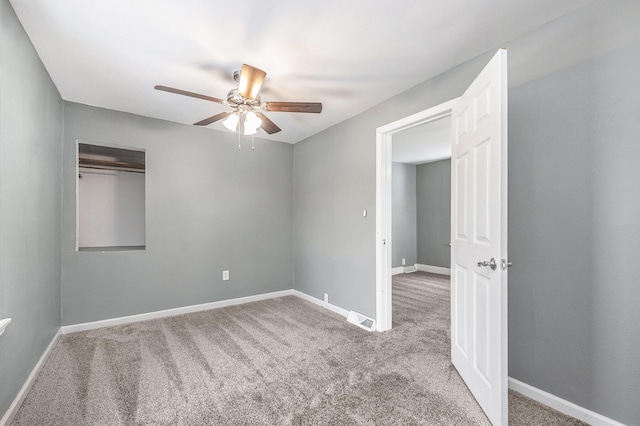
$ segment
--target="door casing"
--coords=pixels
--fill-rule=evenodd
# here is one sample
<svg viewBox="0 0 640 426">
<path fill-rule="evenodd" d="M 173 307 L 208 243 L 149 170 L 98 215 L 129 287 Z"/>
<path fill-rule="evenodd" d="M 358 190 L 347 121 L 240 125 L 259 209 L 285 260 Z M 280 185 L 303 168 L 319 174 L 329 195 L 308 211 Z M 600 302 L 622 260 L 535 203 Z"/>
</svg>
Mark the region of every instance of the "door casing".
<svg viewBox="0 0 640 426">
<path fill-rule="evenodd" d="M 376 241 L 376 328 L 379 332 L 390 330 L 392 326 L 391 266 L 392 228 L 391 178 L 392 166 L 392 134 L 451 115 L 453 106 L 459 98 L 456 98 L 383 126 L 376 129 Z"/>
</svg>

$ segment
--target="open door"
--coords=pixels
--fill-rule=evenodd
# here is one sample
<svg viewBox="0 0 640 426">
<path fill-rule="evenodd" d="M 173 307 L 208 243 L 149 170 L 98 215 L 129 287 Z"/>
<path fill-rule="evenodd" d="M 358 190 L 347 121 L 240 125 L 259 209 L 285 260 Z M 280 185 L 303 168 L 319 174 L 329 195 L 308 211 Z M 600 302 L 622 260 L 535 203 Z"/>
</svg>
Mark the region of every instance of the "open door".
<svg viewBox="0 0 640 426">
<path fill-rule="evenodd" d="M 501 48 L 453 107 L 452 112 L 452 209 L 451 240 L 452 244 L 451 263 L 451 352 L 452 362 L 490 420 L 495 426 L 508 424 L 507 367 L 507 130 L 507 52 Z"/>
</svg>

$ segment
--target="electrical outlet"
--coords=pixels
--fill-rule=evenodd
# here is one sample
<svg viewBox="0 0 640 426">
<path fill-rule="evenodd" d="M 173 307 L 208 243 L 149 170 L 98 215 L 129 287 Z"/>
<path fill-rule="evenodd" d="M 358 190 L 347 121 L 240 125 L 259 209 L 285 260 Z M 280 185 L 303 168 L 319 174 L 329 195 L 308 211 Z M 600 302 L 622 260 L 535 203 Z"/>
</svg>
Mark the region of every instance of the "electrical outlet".
<svg viewBox="0 0 640 426">
<path fill-rule="evenodd" d="M 405 266 L 406 264 L 406 260 L 404 257 L 402 260 L 402 266 Z"/>
<path fill-rule="evenodd" d="M 328 293 L 324 293 L 324 302 L 327 303 L 329 302 L 329 297 Z"/>
<path fill-rule="evenodd" d="M 223 280 L 225 281 L 230 279 L 229 272 L 229 270 L 225 270 L 222 272 Z"/>
</svg>

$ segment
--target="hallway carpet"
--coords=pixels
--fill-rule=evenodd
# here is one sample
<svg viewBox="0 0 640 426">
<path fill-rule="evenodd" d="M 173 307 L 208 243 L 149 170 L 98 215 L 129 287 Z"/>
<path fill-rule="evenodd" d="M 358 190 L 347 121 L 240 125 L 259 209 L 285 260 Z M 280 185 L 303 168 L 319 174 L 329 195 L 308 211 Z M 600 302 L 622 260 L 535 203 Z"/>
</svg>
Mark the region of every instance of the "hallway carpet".
<svg viewBox="0 0 640 426">
<path fill-rule="evenodd" d="M 418 272 L 394 278 L 394 330 L 384 333 L 371 333 L 349 324 L 340 316 L 301 299 L 291 296 L 214 310 L 65 335 L 60 339 L 15 418 L 13 425 L 425 425 L 488 425 L 488 421 L 449 361 L 449 278 Z M 513 424 L 575 425 L 580 423 L 514 393 L 512 400 Z"/>
</svg>

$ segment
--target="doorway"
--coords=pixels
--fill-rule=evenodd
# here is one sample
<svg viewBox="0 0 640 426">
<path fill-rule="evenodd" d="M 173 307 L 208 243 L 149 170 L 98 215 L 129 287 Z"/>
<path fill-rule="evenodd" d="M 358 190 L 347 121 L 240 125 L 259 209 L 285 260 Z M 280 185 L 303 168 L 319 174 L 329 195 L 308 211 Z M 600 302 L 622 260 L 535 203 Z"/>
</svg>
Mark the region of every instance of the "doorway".
<svg viewBox="0 0 640 426">
<path fill-rule="evenodd" d="M 391 261 L 393 242 L 392 231 L 393 227 L 392 218 L 392 184 L 393 136 L 416 127 L 429 124 L 451 116 L 453 107 L 458 99 L 452 100 L 381 127 L 377 129 L 377 186 L 376 201 L 377 205 L 376 226 L 377 241 L 383 242 L 376 245 L 376 289 L 377 293 L 376 302 L 377 331 L 389 331 L 392 326 Z M 450 155 L 451 138 L 449 144 L 449 157 Z"/>
<path fill-rule="evenodd" d="M 451 116 L 446 116 L 403 130 L 392 135 L 392 229 L 390 238 L 392 285 L 392 321 L 394 327 L 407 318 L 405 313 L 401 316 L 396 304 L 401 302 L 395 297 L 403 298 L 409 294 L 396 288 L 397 283 L 411 281 L 418 285 L 422 279 L 426 278 L 425 272 L 440 275 L 440 279 L 446 279 L 441 275 L 450 275 L 451 251 L 450 246 L 451 201 Z M 411 276 L 399 276 L 408 273 L 419 272 Z M 403 296 L 396 294 L 400 290 Z"/>
<path fill-rule="evenodd" d="M 510 264 L 507 254 L 507 115 L 508 111 L 507 80 L 507 54 L 505 49 L 500 49 L 469 86 L 461 97 L 377 129 L 376 151 L 377 159 L 376 182 L 376 311 L 379 331 L 389 330 L 392 324 L 391 297 L 392 215 L 391 210 L 392 137 L 394 133 L 449 115 L 452 119 L 451 149 L 451 361 L 470 390 L 493 424 L 497 425 L 508 424 L 507 387 L 507 268 Z"/>
</svg>

